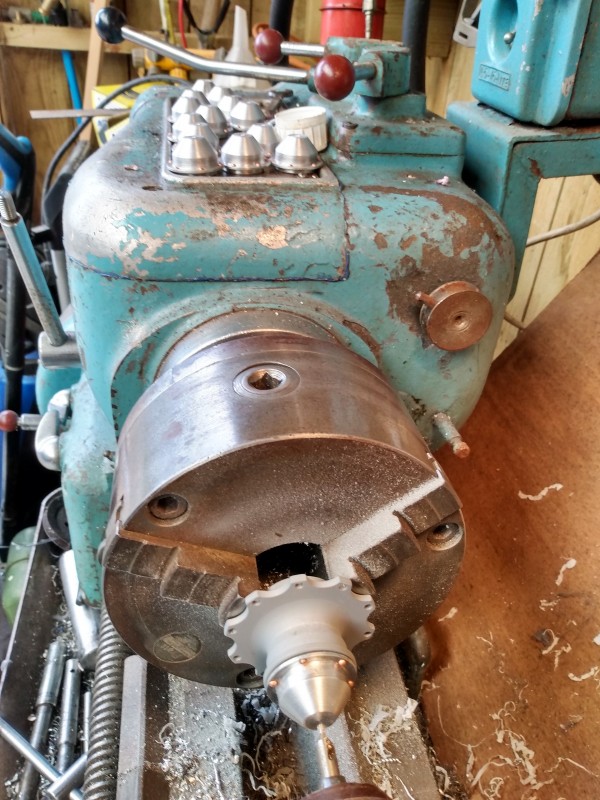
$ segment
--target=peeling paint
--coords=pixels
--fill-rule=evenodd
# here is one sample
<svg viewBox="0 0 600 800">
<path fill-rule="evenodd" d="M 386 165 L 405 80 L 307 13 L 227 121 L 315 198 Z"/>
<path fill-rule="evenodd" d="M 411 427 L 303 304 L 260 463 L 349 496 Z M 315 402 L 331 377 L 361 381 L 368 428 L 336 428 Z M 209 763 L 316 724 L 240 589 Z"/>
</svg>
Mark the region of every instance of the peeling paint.
<svg viewBox="0 0 600 800">
<path fill-rule="evenodd" d="M 386 238 L 383 233 L 379 232 L 375 234 L 374 241 L 375 244 L 378 249 L 381 250 L 387 249 L 388 245 L 388 242 Z"/>
<path fill-rule="evenodd" d="M 564 97 L 568 97 L 572 92 L 576 76 L 576 74 L 574 73 L 563 80 L 561 87 L 561 92 Z"/>
<path fill-rule="evenodd" d="M 257 239 L 259 243 L 268 248 L 273 249 L 279 249 L 289 246 L 286 237 L 286 228 L 282 225 L 276 225 L 278 226 L 268 227 L 263 226 L 257 233 Z"/>
</svg>

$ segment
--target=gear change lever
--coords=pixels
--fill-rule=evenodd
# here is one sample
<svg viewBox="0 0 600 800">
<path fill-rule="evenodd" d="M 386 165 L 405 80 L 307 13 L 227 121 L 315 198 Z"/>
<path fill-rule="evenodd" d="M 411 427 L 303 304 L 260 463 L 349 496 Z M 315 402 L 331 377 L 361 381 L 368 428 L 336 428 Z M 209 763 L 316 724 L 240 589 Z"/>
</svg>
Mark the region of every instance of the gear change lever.
<svg viewBox="0 0 600 800">
<path fill-rule="evenodd" d="M 350 94 L 357 80 L 371 80 L 376 76 L 377 66 L 371 62 L 353 64 L 343 56 L 335 54 L 324 55 L 315 68 L 310 70 L 304 70 L 282 66 L 237 63 L 211 60 L 196 55 L 182 48 L 156 39 L 128 25 L 124 14 L 116 7 L 106 7 L 97 13 L 95 23 L 98 34 L 106 43 L 117 44 L 125 40 L 165 56 L 194 69 L 211 73 L 297 83 L 307 83 L 326 99 L 333 100 L 340 100 Z M 320 46 L 313 46 L 312 55 L 322 54 Z M 288 51 L 285 45 L 280 43 L 280 53 Z M 274 33 L 268 29 L 258 37 Z M 257 49 L 260 58 L 260 43 L 257 41 Z"/>
</svg>

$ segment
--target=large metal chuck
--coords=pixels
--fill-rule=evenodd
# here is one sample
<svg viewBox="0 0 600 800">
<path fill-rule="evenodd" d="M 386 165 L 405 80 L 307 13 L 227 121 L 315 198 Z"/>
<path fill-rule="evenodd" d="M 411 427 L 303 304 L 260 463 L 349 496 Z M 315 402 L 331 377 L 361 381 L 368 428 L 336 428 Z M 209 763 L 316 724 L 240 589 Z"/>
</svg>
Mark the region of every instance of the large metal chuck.
<svg viewBox="0 0 600 800">
<path fill-rule="evenodd" d="M 452 585 L 461 563 L 464 527 L 457 498 L 404 407 L 379 370 L 344 346 L 322 327 L 295 314 L 265 310 L 234 313 L 212 321 L 181 340 L 170 353 L 158 377 L 133 408 L 119 438 L 111 520 L 104 554 L 106 606 L 123 640 L 148 661 L 185 678 L 222 686 L 250 686 L 262 683 L 261 672 L 281 702 L 287 686 L 305 680 L 307 663 L 344 694 L 354 679 L 355 666 L 403 641 L 438 606 Z M 291 709 L 298 695 L 287 702 L 288 711 L 310 727 L 331 722 L 340 709 Z M 288 646 L 309 617 L 314 633 L 297 648 Z M 271 616 L 254 615 L 253 600 L 265 601 Z M 290 602 L 294 580 L 304 588 L 294 588 L 298 599 L 305 590 L 308 603 Z M 346 596 L 343 614 L 338 613 L 336 593 Z M 256 620 L 235 628 L 242 617 Z"/>
</svg>

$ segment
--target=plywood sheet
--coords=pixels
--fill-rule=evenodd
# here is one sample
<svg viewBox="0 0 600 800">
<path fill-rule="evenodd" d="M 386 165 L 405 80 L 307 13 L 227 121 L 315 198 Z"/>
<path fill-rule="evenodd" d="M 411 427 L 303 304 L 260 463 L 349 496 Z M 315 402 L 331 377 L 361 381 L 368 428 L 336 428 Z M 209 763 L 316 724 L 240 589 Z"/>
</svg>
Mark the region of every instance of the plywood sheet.
<svg viewBox="0 0 600 800">
<path fill-rule="evenodd" d="M 598 262 L 587 267 L 494 364 L 483 398 L 463 432 L 472 449 L 471 459 L 461 462 L 442 452 L 440 459 L 465 504 L 468 540 L 464 570 L 449 598 L 430 623 L 436 660 L 423 698 L 433 741 L 443 767 L 456 774 L 469 795 L 508 800 L 593 800 L 600 796 L 600 533 L 599 523 L 600 477 L 598 392 L 600 388 Z"/>
</svg>

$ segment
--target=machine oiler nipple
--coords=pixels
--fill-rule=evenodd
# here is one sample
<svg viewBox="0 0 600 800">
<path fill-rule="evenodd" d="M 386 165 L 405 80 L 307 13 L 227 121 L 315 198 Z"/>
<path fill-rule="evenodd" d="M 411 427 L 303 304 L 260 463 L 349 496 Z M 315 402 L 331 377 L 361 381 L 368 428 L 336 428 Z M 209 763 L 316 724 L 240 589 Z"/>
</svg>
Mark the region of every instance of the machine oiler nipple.
<svg viewBox="0 0 600 800">
<path fill-rule="evenodd" d="M 357 666 L 351 649 L 373 635 L 374 626 L 366 620 L 374 608 L 373 598 L 355 593 L 349 580 L 338 578 L 327 580 L 305 575 L 295 575 L 278 582 L 268 589 L 254 591 L 247 597 L 245 611 L 225 623 L 224 631 L 235 643 L 227 652 L 234 663 L 252 664 L 263 677 L 266 690 L 287 716 L 305 728 L 318 729 L 331 725 L 343 711 L 356 680 Z"/>
</svg>

